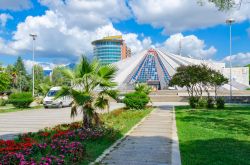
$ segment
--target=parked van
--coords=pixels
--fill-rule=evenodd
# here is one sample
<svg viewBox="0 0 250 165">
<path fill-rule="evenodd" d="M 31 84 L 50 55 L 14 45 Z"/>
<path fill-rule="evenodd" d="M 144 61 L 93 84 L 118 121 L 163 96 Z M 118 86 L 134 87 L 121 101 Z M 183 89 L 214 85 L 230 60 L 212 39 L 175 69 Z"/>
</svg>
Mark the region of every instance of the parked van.
<svg viewBox="0 0 250 165">
<path fill-rule="evenodd" d="M 46 95 L 46 96 L 43 100 L 43 104 L 45 108 L 54 107 L 60 108 L 70 106 L 73 100 L 70 96 L 65 96 L 55 99 L 54 99 L 56 95 L 61 89 L 61 87 L 52 87 Z"/>
</svg>

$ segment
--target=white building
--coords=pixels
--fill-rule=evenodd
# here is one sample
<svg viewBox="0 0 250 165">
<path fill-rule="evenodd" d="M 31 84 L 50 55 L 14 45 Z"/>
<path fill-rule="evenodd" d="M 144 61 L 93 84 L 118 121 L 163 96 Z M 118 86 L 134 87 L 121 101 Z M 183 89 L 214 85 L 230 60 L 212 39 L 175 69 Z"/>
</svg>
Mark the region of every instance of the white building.
<svg viewBox="0 0 250 165">
<path fill-rule="evenodd" d="M 132 88 L 133 84 L 141 82 L 154 86 L 158 89 L 168 89 L 168 83 L 171 78 L 176 72 L 177 68 L 182 65 L 205 64 L 210 67 L 219 71 L 225 75 L 229 79 L 230 69 L 225 67 L 225 63 L 208 60 L 200 60 L 192 58 L 185 57 L 167 52 L 162 49 L 149 49 L 131 57 L 115 63 L 115 64 L 119 69 L 117 76 L 115 77 L 115 81 L 117 82 L 120 89 L 127 89 Z M 232 86 L 233 90 L 243 90 L 249 87 L 249 67 L 236 67 L 232 69 Z M 229 90 L 230 87 L 228 83 L 222 87 Z"/>
</svg>

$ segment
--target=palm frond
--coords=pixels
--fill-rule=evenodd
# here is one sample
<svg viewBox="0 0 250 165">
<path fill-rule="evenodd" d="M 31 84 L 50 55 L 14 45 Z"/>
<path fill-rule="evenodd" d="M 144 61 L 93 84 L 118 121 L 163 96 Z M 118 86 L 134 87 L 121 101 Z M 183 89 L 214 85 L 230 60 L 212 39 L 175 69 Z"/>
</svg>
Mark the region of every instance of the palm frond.
<svg viewBox="0 0 250 165">
<path fill-rule="evenodd" d="M 108 99 L 103 96 L 99 96 L 99 98 L 98 96 L 94 105 L 96 107 L 102 109 L 106 109 L 109 103 Z"/>
<path fill-rule="evenodd" d="M 82 106 L 83 105 L 87 102 L 91 101 L 92 99 L 91 95 L 88 93 L 82 92 L 72 89 L 71 90 L 71 96 L 72 96 L 74 100 L 77 104 Z"/>
<path fill-rule="evenodd" d="M 50 88 L 50 85 L 44 83 L 40 83 L 42 84 L 39 84 L 39 86 L 44 96 L 45 95 L 48 93 L 48 92 Z"/>
<path fill-rule="evenodd" d="M 60 91 L 59 90 L 54 99 L 58 99 L 60 97 L 67 96 L 71 96 L 71 88 L 66 86 L 63 86 Z"/>
<path fill-rule="evenodd" d="M 104 91 L 100 92 L 100 95 L 106 95 L 114 99 L 115 100 L 117 100 L 119 93 L 119 91 L 117 90 L 102 90 Z"/>
<path fill-rule="evenodd" d="M 105 66 L 101 66 L 98 72 L 98 75 L 104 79 L 109 80 L 113 79 L 115 77 L 116 73 L 118 70 L 118 68 L 116 66 L 112 65 L 103 65 Z"/>
<path fill-rule="evenodd" d="M 97 72 L 98 72 L 99 68 L 101 67 L 100 62 L 96 59 L 94 59 L 91 63 L 92 71 Z"/>
<path fill-rule="evenodd" d="M 92 71 L 92 67 L 91 65 L 85 56 L 82 56 L 80 63 L 77 65 L 76 69 L 77 77 L 81 78 L 82 77 L 86 74 L 91 73 Z"/>
<path fill-rule="evenodd" d="M 75 79 L 75 75 L 73 71 L 69 69 L 64 68 L 64 70 L 63 68 L 61 72 L 63 76 L 72 80 Z"/>
</svg>

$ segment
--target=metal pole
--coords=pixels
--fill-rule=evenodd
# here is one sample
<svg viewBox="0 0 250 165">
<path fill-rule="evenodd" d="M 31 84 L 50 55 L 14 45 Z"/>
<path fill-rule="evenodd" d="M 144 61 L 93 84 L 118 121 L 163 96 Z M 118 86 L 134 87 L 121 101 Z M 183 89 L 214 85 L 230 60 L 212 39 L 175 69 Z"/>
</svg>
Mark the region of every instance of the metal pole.
<svg viewBox="0 0 250 165">
<path fill-rule="evenodd" d="M 230 47 L 230 53 L 229 51 L 230 55 L 230 102 L 232 102 L 232 97 L 233 93 L 232 88 L 232 56 L 231 58 L 232 54 L 232 24 L 236 21 L 232 18 L 230 18 L 226 20 L 226 22 L 229 26 L 230 30 L 229 34 L 230 32 L 230 39 L 229 43 Z"/>
<path fill-rule="evenodd" d="M 231 62 L 232 58 L 231 55 L 232 57 L 232 24 L 230 24 L 230 102 L 232 102 L 232 60 Z"/>
<path fill-rule="evenodd" d="M 35 95 L 34 89 L 35 83 L 34 81 L 35 79 L 34 75 L 35 76 L 34 66 L 35 60 L 34 62 L 35 50 L 35 40 L 37 36 L 36 34 L 30 34 L 31 38 L 32 36 L 33 44 L 33 50 L 32 57 L 33 61 L 32 64 L 33 62 L 32 66 L 33 64 L 32 71 L 32 92 L 33 98 Z"/>
<path fill-rule="evenodd" d="M 33 61 L 33 65 L 32 69 L 33 67 L 32 72 L 32 76 L 33 74 L 32 79 L 32 94 L 34 98 L 34 84 L 35 86 L 34 82 L 35 78 L 34 75 L 35 77 L 34 73 L 35 75 L 34 67 L 34 63 L 35 63 L 34 59 L 34 55 L 35 43 L 35 39 L 33 36 L 33 56 L 32 54 Z"/>
</svg>

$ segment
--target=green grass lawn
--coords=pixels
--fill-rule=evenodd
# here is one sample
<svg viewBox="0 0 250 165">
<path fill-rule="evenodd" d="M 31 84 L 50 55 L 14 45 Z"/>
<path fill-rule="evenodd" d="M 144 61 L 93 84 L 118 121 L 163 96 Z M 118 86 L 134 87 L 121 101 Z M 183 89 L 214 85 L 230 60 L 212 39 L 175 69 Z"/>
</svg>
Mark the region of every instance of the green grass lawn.
<svg viewBox="0 0 250 165">
<path fill-rule="evenodd" d="M 192 110 L 186 106 L 182 106 L 176 107 L 176 114 L 178 133 L 181 153 L 182 165 L 250 165 L 250 106 L 239 106 L 235 105 L 226 108 L 225 110 Z"/>
<path fill-rule="evenodd" d="M 5 105 L 7 106 L 0 106 L 0 113 L 16 112 L 18 111 L 31 110 L 42 108 L 44 106 L 38 106 L 27 108 L 16 108 L 13 106 L 9 104 Z"/>
<path fill-rule="evenodd" d="M 82 163 L 83 164 L 89 164 L 89 163 L 94 161 L 98 156 L 102 154 L 104 150 L 111 146 L 115 141 L 122 137 L 136 124 L 144 117 L 150 113 L 152 109 L 138 110 L 124 110 L 120 109 L 122 110 L 118 110 L 111 112 L 112 113 L 102 115 L 102 119 L 104 122 L 106 126 L 113 128 L 116 130 L 112 136 L 111 135 L 107 135 L 101 138 L 94 141 L 90 140 L 85 141 L 84 143 L 86 147 L 87 157 Z"/>
</svg>

